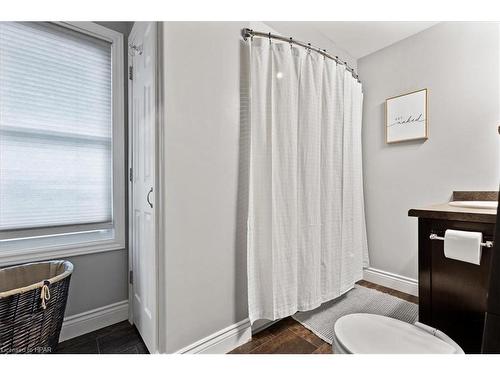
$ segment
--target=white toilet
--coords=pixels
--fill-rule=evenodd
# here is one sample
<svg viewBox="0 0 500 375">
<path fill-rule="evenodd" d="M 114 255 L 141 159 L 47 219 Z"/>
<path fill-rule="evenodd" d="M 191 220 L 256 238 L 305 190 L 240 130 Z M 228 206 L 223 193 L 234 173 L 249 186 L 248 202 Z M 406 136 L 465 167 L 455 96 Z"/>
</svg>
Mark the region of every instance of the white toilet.
<svg viewBox="0 0 500 375">
<path fill-rule="evenodd" d="M 344 315 L 336 321 L 334 328 L 334 353 L 339 354 L 465 354 L 459 345 L 441 331 L 418 322 L 411 324 L 395 319 L 380 315 L 361 313 Z"/>
</svg>

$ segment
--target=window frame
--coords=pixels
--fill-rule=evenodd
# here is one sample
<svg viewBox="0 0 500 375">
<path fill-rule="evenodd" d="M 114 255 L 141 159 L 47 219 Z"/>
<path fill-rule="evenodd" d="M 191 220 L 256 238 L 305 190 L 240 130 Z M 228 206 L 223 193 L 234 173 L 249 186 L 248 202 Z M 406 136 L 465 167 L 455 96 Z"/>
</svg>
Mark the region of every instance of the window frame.
<svg viewBox="0 0 500 375">
<path fill-rule="evenodd" d="M 50 22 L 52 23 L 111 43 L 112 105 L 112 218 L 113 228 L 105 233 L 97 231 L 70 233 L 66 235 L 54 235 L 48 230 L 47 235 L 42 241 L 38 238 L 15 239 L 0 241 L 0 266 L 4 266 L 18 263 L 81 255 L 125 249 L 125 212 L 126 208 L 125 143 L 124 90 L 125 92 L 124 67 L 123 34 L 93 22 Z M 38 233 L 44 235 L 42 227 Z"/>
</svg>

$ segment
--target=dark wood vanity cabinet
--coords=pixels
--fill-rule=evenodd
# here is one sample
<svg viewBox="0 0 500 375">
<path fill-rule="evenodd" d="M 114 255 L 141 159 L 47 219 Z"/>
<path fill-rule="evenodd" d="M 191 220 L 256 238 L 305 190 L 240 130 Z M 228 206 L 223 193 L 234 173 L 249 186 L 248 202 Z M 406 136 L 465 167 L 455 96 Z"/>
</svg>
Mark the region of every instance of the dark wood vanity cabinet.
<svg viewBox="0 0 500 375">
<path fill-rule="evenodd" d="M 429 239 L 429 235 L 433 233 L 443 236 L 446 229 L 483 232 L 483 240 L 492 240 L 494 229 L 494 224 L 419 218 L 419 321 L 436 328 L 444 332 L 459 344 L 466 353 L 480 353 L 485 316 L 487 305 L 487 297 L 492 249 L 483 246 L 480 265 L 449 259 L 444 256 L 443 241 Z"/>
<path fill-rule="evenodd" d="M 409 216 L 418 216 L 418 251 L 419 313 L 419 321 L 442 331 L 459 344 L 466 353 L 480 353 L 483 337 L 483 332 L 488 299 L 488 292 L 490 277 L 490 270 L 493 248 L 482 247 L 482 251 L 480 265 L 449 259 L 444 256 L 444 240 L 431 240 L 429 235 L 434 234 L 443 237 L 447 229 L 479 232 L 483 232 L 483 241 L 493 240 L 496 220 L 496 210 L 471 210 L 451 208 L 446 204 L 420 209 L 413 209 L 409 211 Z"/>
</svg>

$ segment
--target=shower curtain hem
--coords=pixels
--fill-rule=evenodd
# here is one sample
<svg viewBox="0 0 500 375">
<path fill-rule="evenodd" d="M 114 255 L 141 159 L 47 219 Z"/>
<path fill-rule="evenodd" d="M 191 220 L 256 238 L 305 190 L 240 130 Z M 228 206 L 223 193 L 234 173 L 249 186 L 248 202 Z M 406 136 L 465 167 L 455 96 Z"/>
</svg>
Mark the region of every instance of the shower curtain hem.
<svg viewBox="0 0 500 375">
<path fill-rule="evenodd" d="M 353 282 L 353 284 L 344 291 L 339 294 L 334 293 L 334 296 L 327 298 L 323 298 L 319 301 L 314 303 L 308 304 L 306 306 L 294 307 L 287 308 L 285 313 L 278 313 L 273 316 L 265 314 L 256 316 L 256 317 L 251 316 L 249 317 L 251 325 L 258 320 L 263 319 L 271 321 L 276 321 L 287 317 L 291 317 L 298 312 L 308 311 L 313 310 L 319 307 L 323 304 L 338 298 L 342 296 L 354 288 L 356 282 L 362 279 L 358 279 Z"/>
</svg>

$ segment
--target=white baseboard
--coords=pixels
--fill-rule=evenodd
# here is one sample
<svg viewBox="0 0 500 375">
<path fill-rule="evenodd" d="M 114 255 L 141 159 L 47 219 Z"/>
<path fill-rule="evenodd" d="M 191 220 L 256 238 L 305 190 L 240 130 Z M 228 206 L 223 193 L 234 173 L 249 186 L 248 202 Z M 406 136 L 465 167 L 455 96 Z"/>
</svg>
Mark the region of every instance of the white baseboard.
<svg viewBox="0 0 500 375">
<path fill-rule="evenodd" d="M 418 296 L 418 281 L 414 279 L 373 268 L 369 267 L 364 269 L 363 274 L 363 279 L 370 282 L 403 292 L 411 295 Z"/>
<path fill-rule="evenodd" d="M 64 318 L 59 341 L 60 342 L 88 333 L 105 327 L 128 319 L 128 300 L 118 302 Z"/>
<path fill-rule="evenodd" d="M 251 339 L 251 327 L 249 319 L 247 318 L 235 324 L 225 328 L 192 344 L 185 347 L 176 352 L 178 354 L 224 354 L 247 342 Z"/>
</svg>

